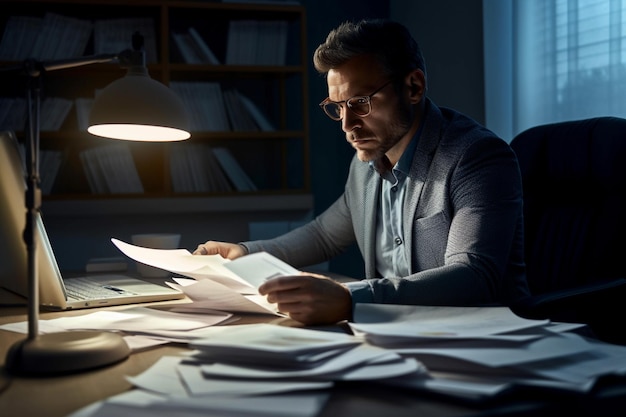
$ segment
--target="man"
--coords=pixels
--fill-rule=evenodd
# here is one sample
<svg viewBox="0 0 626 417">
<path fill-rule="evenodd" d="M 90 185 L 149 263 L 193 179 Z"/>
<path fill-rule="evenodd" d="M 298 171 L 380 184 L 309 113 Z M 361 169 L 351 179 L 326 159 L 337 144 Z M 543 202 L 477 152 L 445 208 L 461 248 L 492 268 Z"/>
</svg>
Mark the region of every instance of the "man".
<svg viewBox="0 0 626 417">
<path fill-rule="evenodd" d="M 237 244 L 209 241 L 198 246 L 194 254 L 218 254 L 231 259 L 253 252 L 266 251 L 297 267 L 315 264 L 333 257 L 356 241 L 364 258 L 366 279 L 342 285 L 328 277 L 310 273 L 271 279 L 259 287 L 259 292 L 292 318 L 306 324 L 324 324 L 350 319 L 356 302 L 434 305 L 479 305 L 512 303 L 528 294 L 523 256 L 522 186 L 516 158 L 508 144 L 469 118 L 450 109 L 437 107 L 426 95 L 426 69 L 419 47 L 404 26 L 390 21 L 376 20 L 342 24 L 330 33 L 314 54 L 315 69 L 327 76 L 328 96 L 320 105 L 330 118 L 340 122 L 348 143 L 356 150 L 343 195 L 324 212 L 307 225 L 274 239 Z"/>
</svg>

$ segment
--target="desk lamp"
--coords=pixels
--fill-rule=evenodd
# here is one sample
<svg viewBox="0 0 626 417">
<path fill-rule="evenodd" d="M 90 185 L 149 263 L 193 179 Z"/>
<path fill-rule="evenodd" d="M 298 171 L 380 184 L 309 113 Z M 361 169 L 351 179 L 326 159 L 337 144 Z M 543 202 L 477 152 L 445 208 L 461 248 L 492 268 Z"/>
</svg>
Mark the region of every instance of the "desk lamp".
<svg viewBox="0 0 626 417">
<path fill-rule="evenodd" d="M 28 77 L 26 131 L 26 166 L 27 184 L 25 196 L 26 210 L 26 226 L 24 232 L 24 239 L 27 248 L 28 294 L 28 336 L 11 347 L 6 357 L 5 368 L 14 374 L 39 375 L 71 373 L 105 366 L 124 360 L 131 353 L 121 335 L 109 332 L 85 331 L 70 331 L 38 335 L 39 305 L 39 289 L 36 247 L 37 220 L 40 215 L 41 195 L 39 176 L 40 91 L 41 87 L 41 76 L 44 72 L 118 60 L 121 66 L 128 69 L 127 76 L 112 83 L 96 96 L 92 109 L 88 131 L 92 134 L 117 139 L 147 141 L 172 141 L 188 139 L 191 135 L 186 131 L 188 122 L 182 101 L 167 87 L 149 77 L 146 67 L 142 35 L 135 33 L 132 40 L 133 49 L 114 54 L 86 56 L 74 59 L 50 62 L 40 62 L 30 59 L 12 70 L 25 72 Z"/>
</svg>

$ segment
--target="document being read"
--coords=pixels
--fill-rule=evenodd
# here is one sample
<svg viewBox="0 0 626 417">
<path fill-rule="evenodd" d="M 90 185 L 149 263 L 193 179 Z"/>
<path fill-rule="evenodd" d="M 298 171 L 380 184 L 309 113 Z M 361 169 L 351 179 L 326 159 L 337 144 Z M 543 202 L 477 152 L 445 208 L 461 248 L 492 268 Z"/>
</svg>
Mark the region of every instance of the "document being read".
<svg viewBox="0 0 626 417">
<path fill-rule="evenodd" d="M 193 255 L 185 249 L 154 249 L 137 246 L 112 238 L 112 243 L 122 252 L 133 260 L 180 275 L 193 278 L 197 281 L 177 280 L 178 285 L 168 283 L 184 292 L 195 303 L 195 307 L 234 312 L 267 313 L 277 314 L 275 306 L 266 302 L 265 298 L 258 294 L 257 289 L 264 281 L 277 276 L 290 275 L 300 275 L 300 271 L 266 252 L 253 253 L 233 260 L 226 259 L 218 255 Z"/>
</svg>

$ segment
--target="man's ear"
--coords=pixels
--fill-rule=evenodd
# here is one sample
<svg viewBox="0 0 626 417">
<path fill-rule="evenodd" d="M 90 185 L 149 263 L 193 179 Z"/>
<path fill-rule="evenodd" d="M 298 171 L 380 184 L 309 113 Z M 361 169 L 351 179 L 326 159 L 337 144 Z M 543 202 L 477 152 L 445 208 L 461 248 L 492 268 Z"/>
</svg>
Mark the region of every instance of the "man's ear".
<svg viewBox="0 0 626 417">
<path fill-rule="evenodd" d="M 416 69 L 409 73 L 406 79 L 409 89 L 409 98 L 410 102 L 414 104 L 420 102 L 425 95 L 426 87 L 426 82 L 424 73 L 420 69 Z"/>
</svg>

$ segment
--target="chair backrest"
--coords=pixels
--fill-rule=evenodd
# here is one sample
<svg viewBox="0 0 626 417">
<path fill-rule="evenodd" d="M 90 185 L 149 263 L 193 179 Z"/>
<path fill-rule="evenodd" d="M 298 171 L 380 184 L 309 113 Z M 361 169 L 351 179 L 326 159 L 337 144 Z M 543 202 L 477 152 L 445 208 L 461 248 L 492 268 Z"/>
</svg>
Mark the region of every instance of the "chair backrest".
<svg viewBox="0 0 626 417">
<path fill-rule="evenodd" d="M 570 288 L 618 277 L 626 277 L 626 119 L 611 117 L 600 117 L 589 119 L 557 123 L 533 127 L 517 135 L 510 144 L 519 158 L 524 191 L 525 249 L 529 285 L 532 294 L 540 294 L 561 289 Z"/>
</svg>

